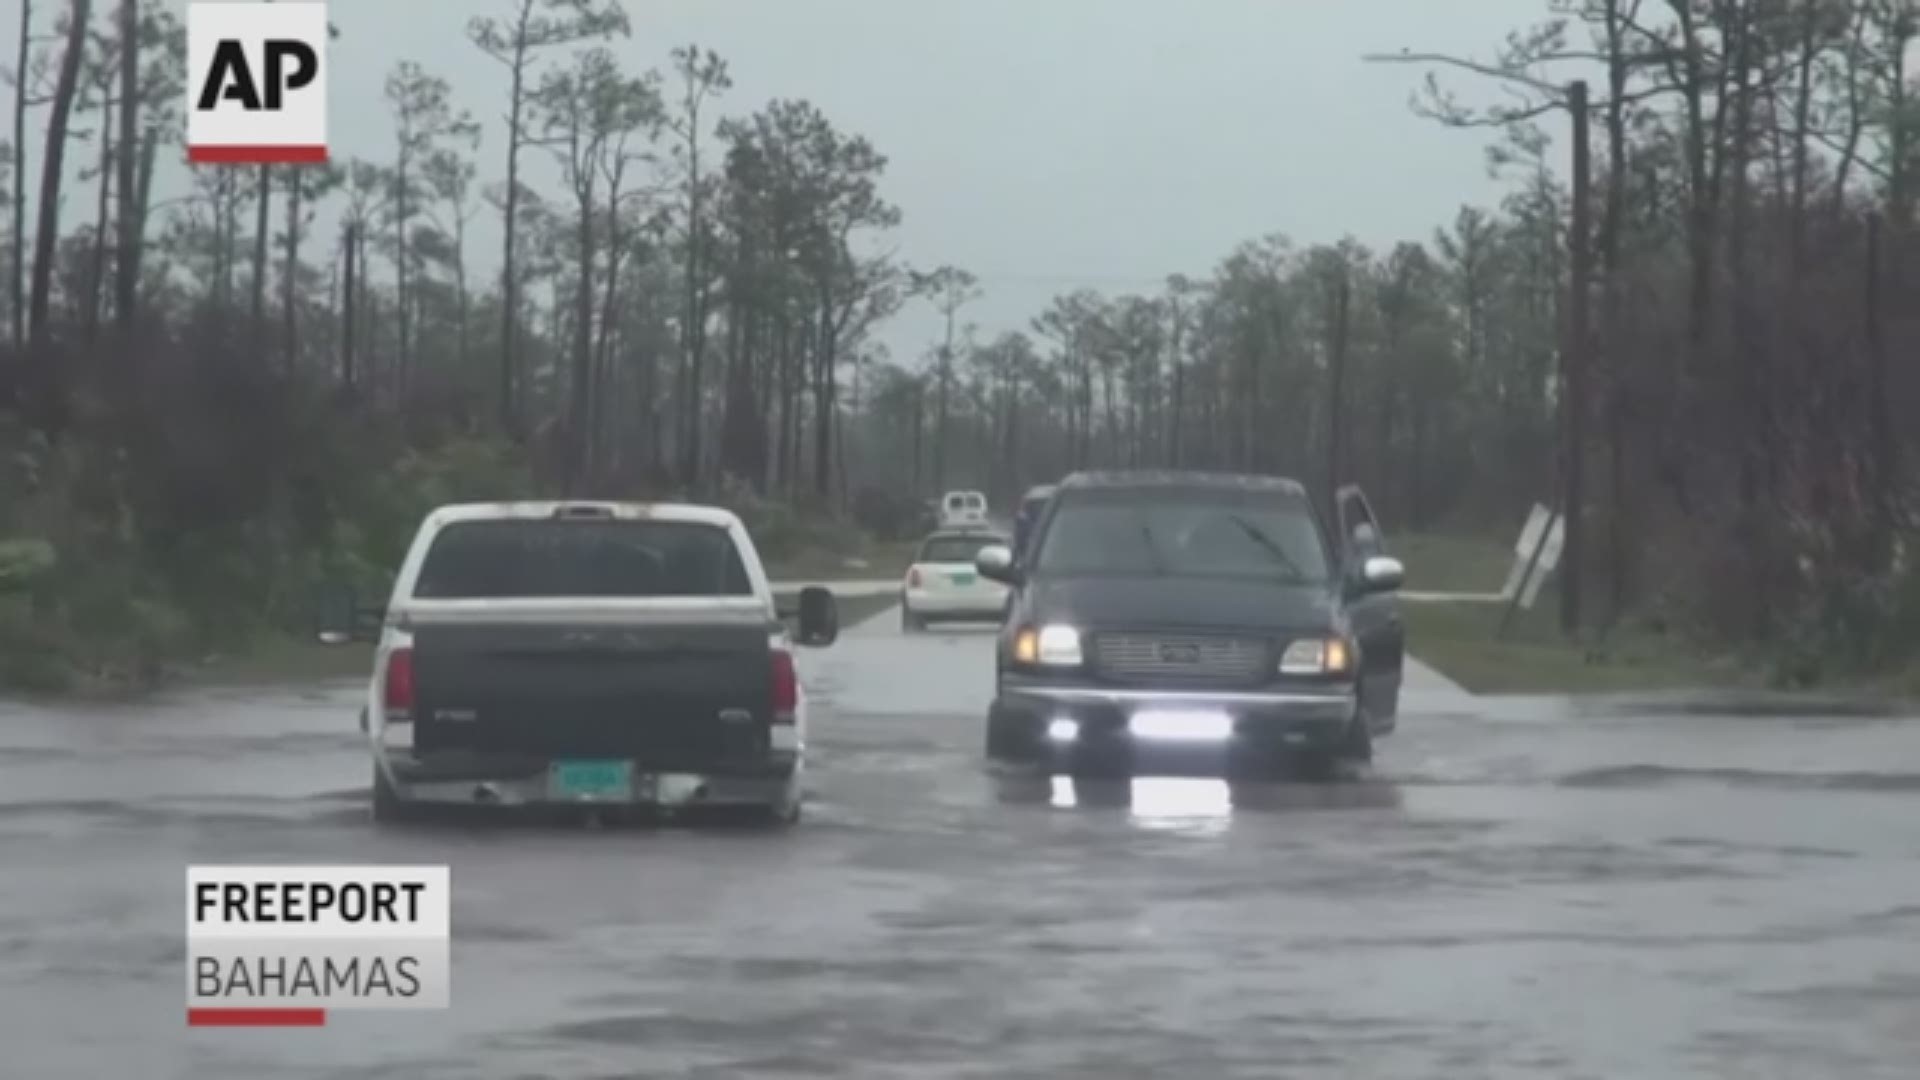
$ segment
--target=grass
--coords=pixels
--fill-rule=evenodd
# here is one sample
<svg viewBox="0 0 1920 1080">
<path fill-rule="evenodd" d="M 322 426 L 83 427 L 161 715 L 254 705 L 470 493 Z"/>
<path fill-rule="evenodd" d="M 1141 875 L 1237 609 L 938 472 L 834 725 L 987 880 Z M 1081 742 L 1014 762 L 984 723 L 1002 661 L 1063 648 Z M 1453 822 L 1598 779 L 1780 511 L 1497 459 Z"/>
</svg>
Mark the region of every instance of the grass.
<svg viewBox="0 0 1920 1080">
<path fill-rule="evenodd" d="M 316 681 L 366 675 L 371 668 L 373 651 L 371 643 L 357 642 L 336 646 L 324 645 L 309 639 L 280 635 L 262 639 L 245 651 L 208 657 L 199 663 L 176 672 L 176 681 L 212 685 L 246 685 Z"/>
<path fill-rule="evenodd" d="M 853 551 L 803 551 L 786 558 L 769 560 L 766 573 L 776 582 L 810 581 L 828 583 L 835 581 L 878 580 L 897 578 L 904 574 L 919 546 L 919 541 L 872 541 Z"/>
<path fill-rule="evenodd" d="M 1625 622 L 1603 637 L 1595 632 L 1573 641 L 1559 633 L 1554 589 L 1550 581 L 1531 610 L 1515 610 L 1503 636 L 1500 630 L 1508 608 L 1505 602 L 1402 602 L 1410 653 L 1476 694 L 1525 693 L 1575 694 L 1757 686 L 1760 677 L 1733 657 L 1713 655 L 1686 639 Z M 1390 538 L 1391 552 L 1406 563 L 1411 591 L 1496 593 L 1503 587 L 1515 557 L 1510 545 L 1494 540 L 1456 535 L 1420 534 Z"/>
<path fill-rule="evenodd" d="M 1754 686 L 1758 677 L 1735 658 L 1712 655 L 1679 637 L 1623 625 L 1599 641 L 1572 641 L 1560 635 L 1553 606 L 1544 599 L 1532 611 L 1516 611 L 1505 638 L 1498 635 L 1506 607 L 1503 603 L 1404 602 L 1409 652 L 1476 694 L 1522 693 L 1575 694 Z"/>
<path fill-rule="evenodd" d="M 1511 546 L 1494 541 L 1475 538 L 1433 534 L 1414 534 L 1388 538 L 1390 552 L 1406 564 L 1409 589 L 1426 592 L 1497 592 L 1503 587 L 1514 559 Z"/>
</svg>

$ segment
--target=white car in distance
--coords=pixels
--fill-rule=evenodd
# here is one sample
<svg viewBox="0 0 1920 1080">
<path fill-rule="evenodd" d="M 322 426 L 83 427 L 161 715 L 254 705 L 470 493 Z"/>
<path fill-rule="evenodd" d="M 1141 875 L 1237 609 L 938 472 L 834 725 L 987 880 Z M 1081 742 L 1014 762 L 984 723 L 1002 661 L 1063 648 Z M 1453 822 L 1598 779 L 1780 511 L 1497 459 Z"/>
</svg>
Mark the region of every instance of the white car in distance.
<svg viewBox="0 0 1920 1080">
<path fill-rule="evenodd" d="M 950 529 L 972 527 L 986 527 L 989 523 L 989 508 L 985 494 L 978 491 L 956 490 L 943 494 L 940 505 L 939 528 Z"/>
<path fill-rule="evenodd" d="M 976 527 L 938 530 L 924 540 L 904 579 L 901 596 L 902 630 L 915 633 L 935 621 L 999 621 L 1004 614 L 1009 588 L 979 575 L 974 562 L 979 551 L 987 546 L 1008 544 L 1008 538 L 995 531 Z"/>
</svg>

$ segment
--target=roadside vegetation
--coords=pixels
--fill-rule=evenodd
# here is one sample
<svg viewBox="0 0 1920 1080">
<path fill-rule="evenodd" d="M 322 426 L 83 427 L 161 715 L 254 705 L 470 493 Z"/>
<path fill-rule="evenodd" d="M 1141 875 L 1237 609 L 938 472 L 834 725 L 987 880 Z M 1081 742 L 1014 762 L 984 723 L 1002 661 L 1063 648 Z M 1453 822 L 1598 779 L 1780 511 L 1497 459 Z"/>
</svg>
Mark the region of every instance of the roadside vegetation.
<svg viewBox="0 0 1920 1080">
<path fill-rule="evenodd" d="M 184 40 L 176 7 L 149 0 L 22 0 L 23 55 L 7 59 L 15 124 L 0 157 L 0 684 L 36 690 L 143 686 L 211 657 L 256 654 L 304 636 L 315 586 L 342 577 L 378 592 L 423 510 L 446 500 L 556 495 L 717 500 L 746 514 L 778 575 L 859 578 L 897 575 L 927 498 L 952 485 L 987 489 L 999 507 L 1074 468 L 1132 466 L 1251 470 L 1363 485 L 1421 589 L 1441 589 L 1427 567 L 1456 566 L 1463 587 L 1498 589 L 1510 540 L 1534 501 L 1569 514 L 1568 562 L 1515 643 L 1492 644 L 1482 609 L 1424 611 L 1442 667 L 1548 673 L 1566 657 L 1617 656 L 1625 680 L 1664 680 L 1683 640 L 1783 685 L 1896 680 L 1920 655 L 1916 461 L 1920 314 L 1912 305 L 1920 112 L 1907 58 L 1917 27 L 1912 0 L 1797 4 L 1542 0 L 1542 21 L 1481 57 L 1395 56 L 1435 73 L 1421 111 L 1483 140 L 1512 194 L 1385 249 L 1264 235 L 1138 294 L 1071 291 L 1016 330 L 978 332 L 970 317 L 986 284 L 960 266 L 907 266 L 889 254 L 904 211 L 885 198 L 887 156 L 804 100 L 738 101 L 725 59 L 694 45 L 662 50 L 649 70 L 615 0 L 503 0 L 470 22 L 465 46 L 498 60 L 496 85 L 464 101 L 424 62 L 384 72 L 389 150 L 320 167 L 192 167 L 181 161 Z M 873 330 L 911 304 L 940 317 L 923 356 L 887 356 Z M 1485 79 L 1473 97 L 1514 103 L 1476 113 L 1449 96 Z M 468 227 L 497 220 L 500 249 L 476 251 Z M 1577 155 L 1567 132 L 1576 117 L 1590 134 Z"/>
</svg>

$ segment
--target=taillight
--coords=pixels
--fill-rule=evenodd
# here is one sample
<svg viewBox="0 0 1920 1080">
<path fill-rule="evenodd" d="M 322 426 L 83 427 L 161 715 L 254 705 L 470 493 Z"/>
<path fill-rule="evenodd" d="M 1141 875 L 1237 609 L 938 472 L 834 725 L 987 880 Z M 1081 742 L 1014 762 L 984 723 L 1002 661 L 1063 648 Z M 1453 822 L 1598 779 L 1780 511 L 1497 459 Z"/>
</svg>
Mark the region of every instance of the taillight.
<svg viewBox="0 0 1920 1080">
<path fill-rule="evenodd" d="M 799 682 L 792 652 L 776 649 L 771 653 L 773 722 L 777 724 L 793 724 L 799 703 Z"/>
<path fill-rule="evenodd" d="M 914 567 L 909 570 L 907 581 L 909 588 L 917 588 L 921 587 L 922 581 L 921 573 L 918 567 Z"/>
<path fill-rule="evenodd" d="M 389 653 L 384 681 L 384 704 L 390 714 L 396 712 L 405 713 L 413 708 L 415 695 L 415 685 L 412 652 L 410 648 L 398 648 Z"/>
</svg>

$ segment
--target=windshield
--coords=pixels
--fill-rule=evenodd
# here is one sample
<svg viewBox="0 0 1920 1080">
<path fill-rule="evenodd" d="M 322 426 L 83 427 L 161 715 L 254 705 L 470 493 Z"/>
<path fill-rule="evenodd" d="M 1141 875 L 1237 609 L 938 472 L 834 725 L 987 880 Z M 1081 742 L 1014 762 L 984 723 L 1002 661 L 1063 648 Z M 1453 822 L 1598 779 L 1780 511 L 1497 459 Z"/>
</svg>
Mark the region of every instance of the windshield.
<svg viewBox="0 0 1920 1080">
<path fill-rule="evenodd" d="M 457 523 L 442 530 L 434 540 L 422 567 L 413 595 L 426 599 L 602 598 L 751 596 L 753 588 L 727 529 L 693 522 L 508 520 Z"/>
<path fill-rule="evenodd" d="M 1005 538 L 988 534 L 960 536 L 937 536 L 929 538 L 924 544 L 916 561 L 922 563 L 956 563 L 972 564 L 980 550 L 989 545 L 1006 543 Z"/>
<path fill-rule="evenodd" d="M 1042 574 L 1255 578 L 1295 583 L 1321 583 L 1328 579 L 1328 561 L 1309 505 L 1303 497 L 1269 492 L 1136 490 L 1077 493 L 1061 502 L 1045 534 L 1035 568 Z"/>
</svg>

